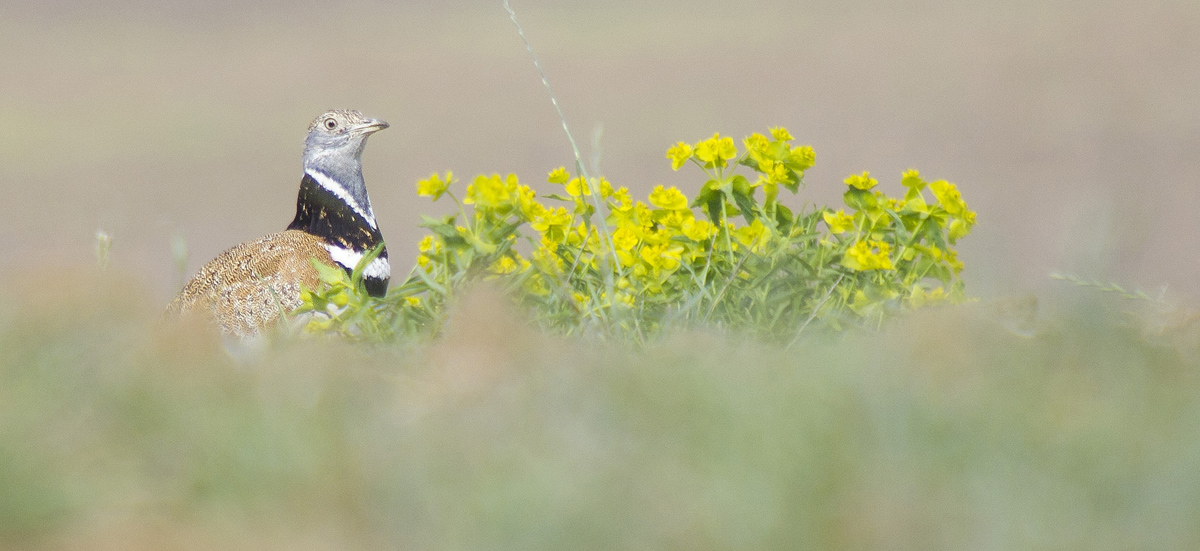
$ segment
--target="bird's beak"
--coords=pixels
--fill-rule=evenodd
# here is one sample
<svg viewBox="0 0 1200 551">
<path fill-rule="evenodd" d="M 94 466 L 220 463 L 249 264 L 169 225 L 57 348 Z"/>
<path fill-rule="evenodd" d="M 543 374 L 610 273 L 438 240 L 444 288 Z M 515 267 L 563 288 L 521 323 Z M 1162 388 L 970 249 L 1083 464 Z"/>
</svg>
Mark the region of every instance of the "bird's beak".
<svg viewBox="0 0 1200 551">
<path fill-rule="evenodd" d="M 361 123 L 352 127 L 352 131 L 356 133 L 369 134 L 388 128 L 389 124 L 381 120 L 375 119 L 366 119 Z"/>
</svg>

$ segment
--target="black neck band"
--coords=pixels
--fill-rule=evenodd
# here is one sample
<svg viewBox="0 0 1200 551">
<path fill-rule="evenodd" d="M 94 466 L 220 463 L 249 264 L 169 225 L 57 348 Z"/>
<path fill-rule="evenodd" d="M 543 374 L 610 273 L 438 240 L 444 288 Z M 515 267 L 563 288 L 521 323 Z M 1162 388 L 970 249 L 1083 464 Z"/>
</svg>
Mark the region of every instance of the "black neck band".
<svg viewBox="0 0 1200 551">
<path fill-rule="evenodd" d="M 319 185 L 313 178 L 306 173 L 302 180 L 297 201 L 296 216 L 287 229 L 292 230 L 300 230 L 313 235 L 334 246 L 361 254 L 365 254 L 383 241 L 382 236 L 378 229 L 371 226 L 366 219 L 333 193 Z M 365 281 L 368 292 L 373 296 L 382 296 L 386 291 L 389 280 L 370 277 L 366 277 Z M 386 261 L 388 257 L 386 247 L 378 256 Z M 354 268 L 342 266 L 349 272 Z"/>
</svg>

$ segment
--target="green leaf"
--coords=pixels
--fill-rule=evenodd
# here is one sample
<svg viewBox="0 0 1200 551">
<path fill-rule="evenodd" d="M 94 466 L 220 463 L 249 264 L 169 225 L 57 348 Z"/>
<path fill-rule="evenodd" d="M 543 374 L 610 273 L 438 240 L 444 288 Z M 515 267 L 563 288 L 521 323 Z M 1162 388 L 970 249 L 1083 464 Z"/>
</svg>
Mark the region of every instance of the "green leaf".
<svg viewBox="0 0 1200 551">
<path fill-rule="evenodd" d="M 943 236 L 941 227 L 935 224 L 925 223 L 924 239 L 944 250 L 949 248 Z"/>
<path fill-rule="evenodd" d="M 732 192 L 733 178 L 726 178 L 716 182 L 715 187 L 727 195 Z"/>
<path fill-rule="evenodd" d="M 721 195 L 721 193 L 715 180 L 709 180 L 703 185 L 690 206 L 695 207 L 705 205 Z"/>
<path fill-rule="evenodd" d="M 859 188 L 850 187 L 843 196 L 844 202 L 847 206 L 858 211 L 870 211 L 878 208 L 878 202 L 874 194 L 869 191 L 857 189 Z"/>
<path fill-rule="evenodd" d="M 321 281 L 330 285 L 342 284 L 343 285 L 348 285 L 347 275 L 344 269 L 327 265 L 314 258 L 309 258 L 310 262 L 316 271 Z"/>
<path fill-rule="evenodd" d="M 308 297 L 310 297 L 311 303 L 307 305 L 297 312 L 295 313 L 304 313 L 304 311 L 326 311 L 328 302 L 322 294 L 309 290 Z"/>
<path fill-rule="evenodd" d="M 801 174 L 794 171 L 791 171 L 788 179 L 784 182 L 781 185 L 793 193 L 797 193 L 800 186 L 803 182 L 803 179 Z"/>
<path fill-rule="evenodd" d="M 358 290 L 362 285 L 363 273 L 367 267 L 380 255 L 385 248 L 385 242 L 380 242 L 363 256 L 357 263 L 351 275 L 350 280 L 354 289 Z M 364 287 L 361 291 L 366 292 Z"/>
<path fill-rule="evenodd" d="M 729 188 L 732 193 L 739 194 L 744 194 L 748 196 L 752 196 L 754 189 L 747 178 L 741 175 L 735 175 L 729 179 Z"/>
<path fill-rule="evenodd" d="M 697 207 L 704 207 L 711 221 L 715 224 L 720 220 L 721 208 L 721 204 L 724 199 L 722 191 L 719 188 L 716 180 L 708 180 L 702 187 L 690 206 L 694 208 Z"/>
<path fill-rule="evenodd" d="M 497 249 L 497 245 L 483 240 L 472 232 L 469 231 L 464 234 L 460 234 L 462 238 L 476 250 L 485 255 L 493 254 Z"/>
<path fill-rule="evenodd" d="M 757 203 L 752 196 L 753 190 L 749 182 L 744 176 L 736 175 L 731 180 L 731 193 L 733 201 L 737 204 L 740 211 L 744 218 L 749 222 L 753 222 L 758 215 L 758 207 Z"/>
<path fill-rule="evenodd" d="M 748 167 L 756 171 L 760 171 L 759 163 L 755 159 L 749 155 L 747 155 L 737 163 L 739 164 Z"/>
<path fill-rule="evenodd" d="M 770 182 L 762 182 L 761 186 L 764 192 L 764 197 L 763 206 L 764 210 L 769 210 L 777 201 L 778 189 L 778 185 Z"/>
<path fill-rule="evenodd" d="M 791 150 L 787 142 L 775 140 L 773 140 L 768 147 L 767 151 L 770 157 L 775 160 L 783 163 L 787 166 L 799 166 L 791 160 Z"/>
<path fill-rule="evenodd" d="M 970 228 L 962 219 L 955 219 L 950 223 L 949 230 L 948 240 L 950 244 L 956 244 L 957 240 L 964 237 L 970 233 Z"/>
<path fill-rule="evenodd" d="M 795 221 L 795 217 L 791 210 L 784 205 L 777 202 L 774 206 L 774 215 L 777 225 L 778 230 L 782 233 L 788 233 L 792 228 Z"/>
<path fill-rule="evenodd" d="M 892 231 L 895 233 L 897 242 L 902 243 L 906 243 L 909 239 L 908 232 L 904 221 L 899 214 L 889 209 L 884 209 L 885 213 L 894 220 L 895 224 Z"/>
<path fill-rule="evenodd" d="M 724 199 L 718 195 L 715 199 L 708 201 L 705 205 L 706 211 L 711 221 L 719 227 L 723 227 L 723 224 L 721 224 L 722 206 L 724 203 Z"/>
<path fill-rule="evenodd" d="M 457 232 L 454 216 L 447 216 L 442 219 L 436 219 L 426 216 L 422 216 L 422 221 L 419 225 L 430 230 L 440 237 L 449 245 L 454 242 L 463 243 L 462 238 Z"/>
</svg>

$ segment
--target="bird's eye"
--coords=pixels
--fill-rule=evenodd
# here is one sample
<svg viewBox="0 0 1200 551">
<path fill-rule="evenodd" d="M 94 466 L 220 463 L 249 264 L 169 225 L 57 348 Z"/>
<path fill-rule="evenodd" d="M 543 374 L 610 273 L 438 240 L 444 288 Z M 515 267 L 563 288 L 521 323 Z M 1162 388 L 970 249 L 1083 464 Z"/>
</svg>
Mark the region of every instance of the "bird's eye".
<svg viewBox="0 0 1200 551">
<path fill-rule="evenodd" d="M 327 118 L 324 122 L 325 127 L 330 130 L 337 128 L 338 124 L 335 118 Z"/>
</svg>

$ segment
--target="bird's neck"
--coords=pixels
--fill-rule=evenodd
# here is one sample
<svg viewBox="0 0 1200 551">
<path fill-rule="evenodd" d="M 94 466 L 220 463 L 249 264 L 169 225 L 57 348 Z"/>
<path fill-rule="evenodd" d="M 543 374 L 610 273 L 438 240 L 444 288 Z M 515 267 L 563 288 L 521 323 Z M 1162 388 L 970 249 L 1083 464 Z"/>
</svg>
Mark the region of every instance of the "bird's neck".
<svg viewBox="0 0 1200 551">
<path fill-rule="evenodd" d="M 323 240 L 334 261 L 350 273 L 362 257 L 383 241 L 365 192 L 361 171 L 356 172 L 357 181 L 346 182 L 344 173 L 339 179 L 319 170 L 306 168 L 299 191 L 295 218 L 287 229 L 304 231 Z M 372 295 L 381 296 L 386 290 L 390 272 L 386 249 L 364 271 L 366 287 Z"/>
</svg>

